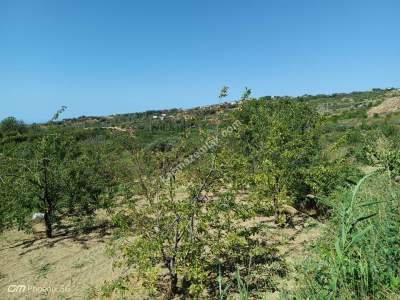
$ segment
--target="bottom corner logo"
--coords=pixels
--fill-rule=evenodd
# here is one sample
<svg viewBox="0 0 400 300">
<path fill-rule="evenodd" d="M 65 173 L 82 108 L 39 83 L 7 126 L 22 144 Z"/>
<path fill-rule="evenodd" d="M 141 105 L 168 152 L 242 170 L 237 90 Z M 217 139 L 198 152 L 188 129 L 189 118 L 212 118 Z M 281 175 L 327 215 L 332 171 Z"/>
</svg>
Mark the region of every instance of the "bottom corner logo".
<svg viewBox="0 0 400 300">
<path fill-rule="evenodd" d="M 20 293 L 25 292 L 27 288 L 26 285 L 9 285 L 8 288 L 8 292 L 10 293 L 14 293 L 18 292 Z"/>
</svg>

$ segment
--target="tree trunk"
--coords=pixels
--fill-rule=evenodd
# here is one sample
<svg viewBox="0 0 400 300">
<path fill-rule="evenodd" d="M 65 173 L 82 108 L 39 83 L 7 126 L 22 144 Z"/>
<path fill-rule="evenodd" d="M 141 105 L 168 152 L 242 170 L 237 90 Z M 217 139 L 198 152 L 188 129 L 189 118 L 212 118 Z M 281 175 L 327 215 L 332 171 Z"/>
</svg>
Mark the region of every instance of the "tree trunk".
<svg viewBox="0 0 400 300">
<path fill-rule="evenodd" d="M 172 274 L 171 275 L 170 292 L 170 298 L 173 299 L 178 293 L 178 277 L 176 273 Z"/>
<path fill-rule="evenodd" d="M 46 158 L 44 158 L 43 161 L 44 182 L 44 194 L 43 201 L 44 199 L 44 204 L 46 207 L 46 211 L 44 217 L 46 229 L 46 237 L 48 238 L 52 238 L 52 223 L 53 203 L 51 197 L 49 193 L 48 171 L 49 160 Z"/>
<path fill-rule="evenodd" d="M 48 238 L 52 238 L 52 224 L 49 214 L 46 212 L 44 216 L 44 218 L 46 229 L 46 237 Z"/>
</svg>

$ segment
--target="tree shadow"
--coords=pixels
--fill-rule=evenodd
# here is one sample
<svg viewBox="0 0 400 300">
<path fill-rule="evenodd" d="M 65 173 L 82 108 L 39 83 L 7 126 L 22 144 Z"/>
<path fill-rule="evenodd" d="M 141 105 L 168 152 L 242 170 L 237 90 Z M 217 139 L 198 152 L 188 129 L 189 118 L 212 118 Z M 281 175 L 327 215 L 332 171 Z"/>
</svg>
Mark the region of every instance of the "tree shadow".
<svg viewBox="0 0 400 300">
<path fill-rule="evenodd" d="M 90 241 L 94 241 L 102 243 L 106 243 L 106 238 L 110 236 L 113 226 L 109 221 L 103 221 L 102 223 L 80 229 L 71 224 L 60 224 L 55 226 L 53 236 L 52 238 L 47 238 L 44 230 L 36 231 L 31 238 L 21 240 L 6 248 L 0 249 L 0 251 L 7 249 L 20 249 L 23 251 L 19 255 L 21 256 L 44 247 L 51 248 L 61 242 L 69 241 L 70 242 L 79 243 L 83 249 L 89 249 L 90 247 L 88 243 Z"/>
</svg>

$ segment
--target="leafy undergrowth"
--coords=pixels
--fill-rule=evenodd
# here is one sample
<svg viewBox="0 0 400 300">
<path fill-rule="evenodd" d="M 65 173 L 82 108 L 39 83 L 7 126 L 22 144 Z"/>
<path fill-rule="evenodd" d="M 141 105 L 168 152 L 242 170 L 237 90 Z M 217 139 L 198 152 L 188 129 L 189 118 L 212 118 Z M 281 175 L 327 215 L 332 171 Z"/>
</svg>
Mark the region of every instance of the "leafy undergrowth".
<svg viewBox="0 0 400 300">
<path fill-rule="evenodd" d="M 399 299 L 400 295 L 400 185 L 396 183 L 386 174 L 382 175 L 373 174 L 363 178 L 353 190 L 339 193 L 333 199 L 331 204 L 334 208 L 333 217 L 312 257 L 307 260 L 303 268 L 299 270 L 299 274 L 305 274 L 299 278 L 300 288 L 288 298 L 297 299 Z"/>
<path fill-rule="evenodd" d="M 247 269 L 237 269 L 231 275 L 231 280 L 225 283 L 225 289 L 228 286 L 226 298 L 220 295 L 219 299 L 278 299 L 282 296 L 295 289 L 296 285 L 295 279 L 298 265 L 307 257 L 310 250 L 321 234 L 324 225 L 318 221 L 302 213 L 298 213 L 291 221 L 291 226 L 282 227 L 276 223 L 273 217 L 257 217 L 247 221 L 243 224 L 249 229 L 259 227 L 263 229 L 253 237 L 270 249 L 271 259 L 263 264 L 254 264 Z"/>
<path fill-rule="evenodd" d="M 297 268 L 309 254 L 312 247 L 318 239 L 322 231 L 324 224 L 305 214 L 298 212 L 292 217 L 290 225 L 277 224 L 275 217 L 257 216 L 237 225 L 246 230 L 254 233 L 250 239 L 259 245 L 251 254 L 251 258 L 246 266 L 227 268 L 227 262 L 218 266 L 216 271 L 209 279 L 211 283 L 210 288 L 198 298 L 201 299 L 278 299 L 289 292 L 294 290 L 296 286 Z M 143 292 L 144 287 L 139 284 L 129 276 L 129 278 L 121 277 L 114 280 L 99 288 L 97 294 L 106 299 L 113 297 L 113 299 L 136 299 L 137 294 Z M 142 299 L 166 299 L 165 292 L 154 295 L 141 295 Z M 189 295 L 177 295 L 172 299 L 193 299 Z M 166 274 L 165 267 L 160 266 L 160 274 Z M 166 282 L 164 291 L 168 289 Z"/>
</svg>

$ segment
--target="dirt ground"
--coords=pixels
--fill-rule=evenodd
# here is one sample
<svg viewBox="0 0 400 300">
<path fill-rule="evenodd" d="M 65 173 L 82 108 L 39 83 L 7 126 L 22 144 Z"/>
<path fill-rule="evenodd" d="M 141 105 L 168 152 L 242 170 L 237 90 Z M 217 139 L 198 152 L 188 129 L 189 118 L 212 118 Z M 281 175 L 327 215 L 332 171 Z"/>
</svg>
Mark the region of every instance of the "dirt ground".
<svg viewBox="0 0 400 300">
<path fill-rule="evenodd" d="M 44 235 L 44 228 L 40 224 L 35 226 L 37 233 L 29 234 L 14 230 L 3 233 L 0 237 L 0 299 L 84 299 L 94 295 L 94 290 L 104 284 L 105 280 L 111 280 L 119 275 L 117 270 L 113 271 L 111 258 L 106 255 L 107 242 L 110 238 L 109 231 L 106 226 L 100 226 L 92 229 L 91 233 L 85 234 L 60 229 L 56 231 L 53 239 L 46 239 Z M 25 291 L 16 286 L 25 286 Z"/>
<path fill-rule="evenodd" d="M 369 117 L 373 117 L 375 115 L 381 115 L 393 113 L 398 112 L 400 111 L 400 97 L 393 97 L 385 100 L 384 102 L 377 106 L 373 107 L 372 108 L 368 110 L 368 115 Z"/>
<path fill-rule="evenodd" d="M 282 227 L 278 225 L 273 221 L 273 217 L 261 217 L 255 218 L 249 222 L 246 226 L 255 226 L 256 224 L 265 226 L 267 228 L 265 236 L 261 237 L 261 238 L 269 240 L 270 246 L 278 250 L 279 258 L 285 261 L 288 271 L 286 276 L 278 279 L 278 287 L 277 291 L 264 294 L 263 299 L 273 300 L 276 299 L 280 299 L 280 296 L 285 292 L 293 290 L 296 286 L 297 275 L 296 270 L 309 255 L 311 247 L 316 243 L 322 232 L 324 227 L 324 224 L 304 214 L 301 214 L 294 217 L 292 221 L 293 226 Z"/>
<path fill-rule="evenodd" d="M 85 234 L 65 229 L 58 229 L 52 239 L 45 239 L 43 226 L 39 224 L 35 226 L 36 234 L 29 234 L 15 230 L 2 233 L 0 237 L 0 299 L 99 299 L 99 291 L 105 283 L 117 278 L 121 271 L 112 267 L 113 260 L 106 253 L 108 243 L 111 238 L 111 229 L 106 225 L 100 225 Z M 266 235 L 259 238 L 267 239 L 277 249 L 279 254 L 289 267 L 289 275 L 279 282 L 279 290 L 265 295 L 265 299 L 277 299 L 282 291 L 292 289 L 295 285 L 295 268 L 307 255 L 307 249 L 319 236 L 323 225 L 315 220 L 303 215 L 294 218 L 294 226 L 283 228 L 274 223 L 272 218 L 260 217 L 249 220 L 246 226 L 261 225 L 268 229 Z M 143 299 L 144 295 L 138 295 L 136 299 Z M 21 286 L 25 286 L 25 291 L 21 290 Z M 115 295 L 112 299 L 119 299 Z"/>
</svg>

